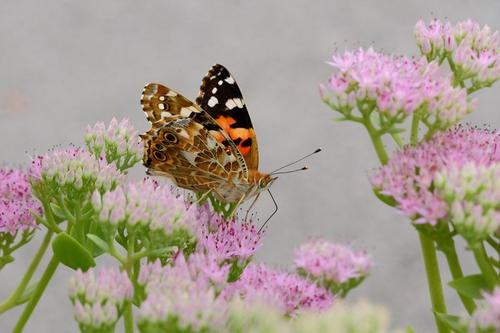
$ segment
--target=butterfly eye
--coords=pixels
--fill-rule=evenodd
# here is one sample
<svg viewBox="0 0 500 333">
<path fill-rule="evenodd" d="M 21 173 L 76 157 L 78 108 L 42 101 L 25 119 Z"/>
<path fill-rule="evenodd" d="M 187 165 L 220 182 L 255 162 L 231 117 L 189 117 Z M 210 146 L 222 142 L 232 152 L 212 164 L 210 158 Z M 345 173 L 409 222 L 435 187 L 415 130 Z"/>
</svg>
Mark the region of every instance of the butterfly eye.
<svg viewBox="0 0 500 333">
<path fill-rule="evenodd" d="M 176 135 L 170 132 L 166 132 L 164 135 L 164 139 L 166 144 L 176 144 L 178 141 L 178 139 Z"/>
<path fill-rule="evenodd" d="M 153 155 L 157 160 L 162 162 L 167 160 L 167 155 L 160 151 L 155 151 L 154 150 Z"/>
</svg>

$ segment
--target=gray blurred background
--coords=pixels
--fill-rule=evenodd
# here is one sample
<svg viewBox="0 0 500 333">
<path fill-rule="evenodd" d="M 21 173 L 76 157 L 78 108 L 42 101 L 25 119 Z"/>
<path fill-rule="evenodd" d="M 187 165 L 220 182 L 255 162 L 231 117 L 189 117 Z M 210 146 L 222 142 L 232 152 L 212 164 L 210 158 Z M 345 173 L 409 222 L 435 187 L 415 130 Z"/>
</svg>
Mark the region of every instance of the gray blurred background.
<svg viewBox="0 0 500 333">
<path fill-rule="evenodd" d="M 100 120 L 128 117 L 138 130 L 147 130 L 147 123 L 139 105 L 140 92 L 145 84 L 152 81 L 164 83 L 194 100 L 202 77 L 214 62 L 222 63 L 231 71 L 241 87 L 258 136 L 261 156 L 261 171 L 268 171 L 322 146 L 325 152 L 308 159 L 309 171 L 282 176 L 272 188 L 280 209 L 271 221 L 266 239 L 257 256 L 259 260 L 289 269 L 294 248 L 309 237 L 318 236 L 349 243 L 372 254 L 376 264 L 372 276 L 350 295 L 351 300 L 366 298 L 373 302 L 387 305 L 392 313 L 393 327 L 413 325 L 417 332 L 434 332 L 429 300 L 417 234 L 406 220 L 374 198 L 367 180 L 367 172 L 378 164 L 367 135 L 361 127 L 348 123 L 333 123 L 334 114 L 320 101 L 317 84 L 327 79 L 332 69 L 324 63 L 334 51 L 373 45 L 380 50 L 401 54 L 415 55 L 417 51 L 413 38 L 413 29 L 416 19 L 438 17 L 455 21 L 469 17 L 499 30 L 500 1 L 422 1 L 337 1 L 170 1 L 164 0 L 128 1 L 17 1 L 5 0 L 0 3 L 0 148 L 2 165 L 28 165 L 30 154 L 44 152 L 55 145 L 82 144 L 85 127 Z M 78 332 L 66 291 L 69 269 L 60 267 L 26 328 L 26 332 Z M 30 245 L 17 253 L 16 261 L 0 273 L 0 299 L 5 298 L 21 278 L 41 238 L 41 233 Z M 500 128 L 500 118 L 497 107 L 500 89 L 498 85 L 476 95 L 480 98 L 478 111 L 466 120 L 475 124 Z M 20 307 L 0 317 L 0 332 L 10 332 L 20 312 Z M 263 194 L 256 210 L 262 220 L 272 212 L 273 206 L 270 198 Z M 447 289 L 450 311 L 457 313 L 463 312 L 454 295 Z M 143 177 L 144 171 L 141 165 L 132 172 L 132 178 Z M 470 272 L 475 270 L 470 263 L 465 265 Z M 444 276 L 448 279 L 447 269 L 443 265 Z"/>
</svg>

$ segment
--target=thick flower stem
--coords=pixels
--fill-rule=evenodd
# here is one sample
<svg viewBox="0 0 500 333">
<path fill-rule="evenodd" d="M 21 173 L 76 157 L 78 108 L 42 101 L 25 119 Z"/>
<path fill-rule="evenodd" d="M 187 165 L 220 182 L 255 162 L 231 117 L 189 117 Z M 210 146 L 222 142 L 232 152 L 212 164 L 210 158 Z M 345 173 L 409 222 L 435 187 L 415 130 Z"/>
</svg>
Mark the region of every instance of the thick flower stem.
<svg viewBox="0 0 500 333">
<path fill-rule="evenodd" d="M 51 239 L 53 232 L 49 230 L 46 234 L 38 251 L 33 259 L 24 276 L 18 286 L 15 290 L 0 306 L 0 314 L 8 310 L 14 306 L 25 290 L 41 260 L 47 249 Z"/>
<path fill-rule="evenodd" d="M 134 331 L 133 315 L 132 306 L 132 302 L 128 301 L 127 303 L 126 301 L 124 312 L 124 324 L 125 332 L 128 333 L 133 333 Z"/>
<path fill-rule="evenodd" d="M 432 311 L 440 313 L 447 313 L 446 305 L 444 300 L 443 291 L 440 274 L 436 251 L 433 241 L 421 232 L 419 232 L 419 235 L 427 278 L 429 292 L 430 294 L 432 306 Z M 435 320 L 438 332 L 441 333 L 448 333 L 450 332 L 446 326 L 438 320 L 435 315 Z"/>
<path fill-rule="evenodd" d="M 389 158 L 384 146 L 381 136 L 371 122 L 369 118 L 369 116 L 365 116 L 364 119 L 365 120 L 363 123 L 369 134 L 375 149 L 377 155 L 381 163 L 381 164 L 385 165 L 388 162 Z"/>
<path fill-rule="evenodd" d="M 491 291 L 499 282 L 499 278 L 493 267 L 491 265 L 488 259 L 488 256 L 484 247 L 482 243 L 481 244 L 474 246 L 472 249 L 474 256 L 488 287 Z"/>
<path fill-rule="evenodd" d="M 463 278 L 463 272 L 459 260 L 456 250 L 454 242 L 452 241 L 451 245 L 446 248 L 443 252 L 444 252 L 453 280 L 457 280 L 458 279 Z M 469 314 L 472 314 L 476 307 L 474 301 L 470 298 L 465 296 L 458 293 L 458 295 L 465 308 Z"/>
<path fill-rule="evenodd" d="M 53 256 L 44 272 L 32 297 L 24 309 L 12 333 L 20 333 L 23 329 L 28 320 L 46 288 L 48 284 L 56 270 L 59 264 L 59 260 L 54 256 Z"/>
</svg>

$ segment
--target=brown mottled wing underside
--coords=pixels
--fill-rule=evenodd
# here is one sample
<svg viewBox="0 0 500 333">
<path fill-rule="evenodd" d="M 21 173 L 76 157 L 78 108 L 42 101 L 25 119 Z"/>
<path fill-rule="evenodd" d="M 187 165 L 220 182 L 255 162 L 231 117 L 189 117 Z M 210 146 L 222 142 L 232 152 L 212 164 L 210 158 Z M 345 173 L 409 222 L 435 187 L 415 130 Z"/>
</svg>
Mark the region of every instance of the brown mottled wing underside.
<svg viewBox="0 0 500 333">
<path fill-rule="evenodd" d="M 204 129 L 207 137 L 215 138 L 224 148 L 224 150 L 234 156 L 238 163 L 243 173 L 243 178 L 246 180 L 248 176 L 248 169 L 244 159 L 234 142 L 224 130 L 209 114 L 194 103 L 175 91 L 165 86 L 154 83 L 150 83 L 144 89 L 141 98 L 141 104 L 149 122 L 152 124 L 152 129 L 167 125 L 169 121 L 184 119 L 189 119 Z M 159 123 L 162 119 L 163 122 Z"/>
<path fill-rule="evenodd" d="M 236 156 L 219 142 L 200 124 L 190 119 L 178 115 L 159 120 L 153 124 L 152 128 L 142 136 L 145 143 L 144 163 L 149 169 L 152 174 L 166 176 L 174 181 L 178 186 L 195 191 L 211 191 L 222 196 L 221 189 L 227 183 L 233 181 L 237 183 L 242 180 L 244 175 Z"/>
</svg>

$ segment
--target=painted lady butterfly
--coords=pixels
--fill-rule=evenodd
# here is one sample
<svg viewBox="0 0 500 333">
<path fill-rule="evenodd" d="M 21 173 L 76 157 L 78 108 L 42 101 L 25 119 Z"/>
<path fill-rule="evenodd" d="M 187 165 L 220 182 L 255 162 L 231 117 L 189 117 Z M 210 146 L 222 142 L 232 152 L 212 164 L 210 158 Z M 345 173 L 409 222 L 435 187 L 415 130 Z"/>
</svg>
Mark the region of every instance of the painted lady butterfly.
<svg viewBox="0 0 500 333">
<path fill-rule="evenodd" d="M 212 67 L 203 80 L 195 104 L 178 93 L 160 84 L 150 83 L 144 88 L 141 100 L 142 107 L 152 128 L 141 136 L 145 146 L 143 163 L 148 169 L 148 174 L 165 176 L 171 179 L 177 186 L 197 192 L 210 193 L 223 202 L 238 204 L 259 194 L 270 186 L 276 178 L 269 174 L 258 172 L 259 157 L 256 136 L 240 90 L 233 77 L 225 67 L 217 64 Z"/>
</svg>

